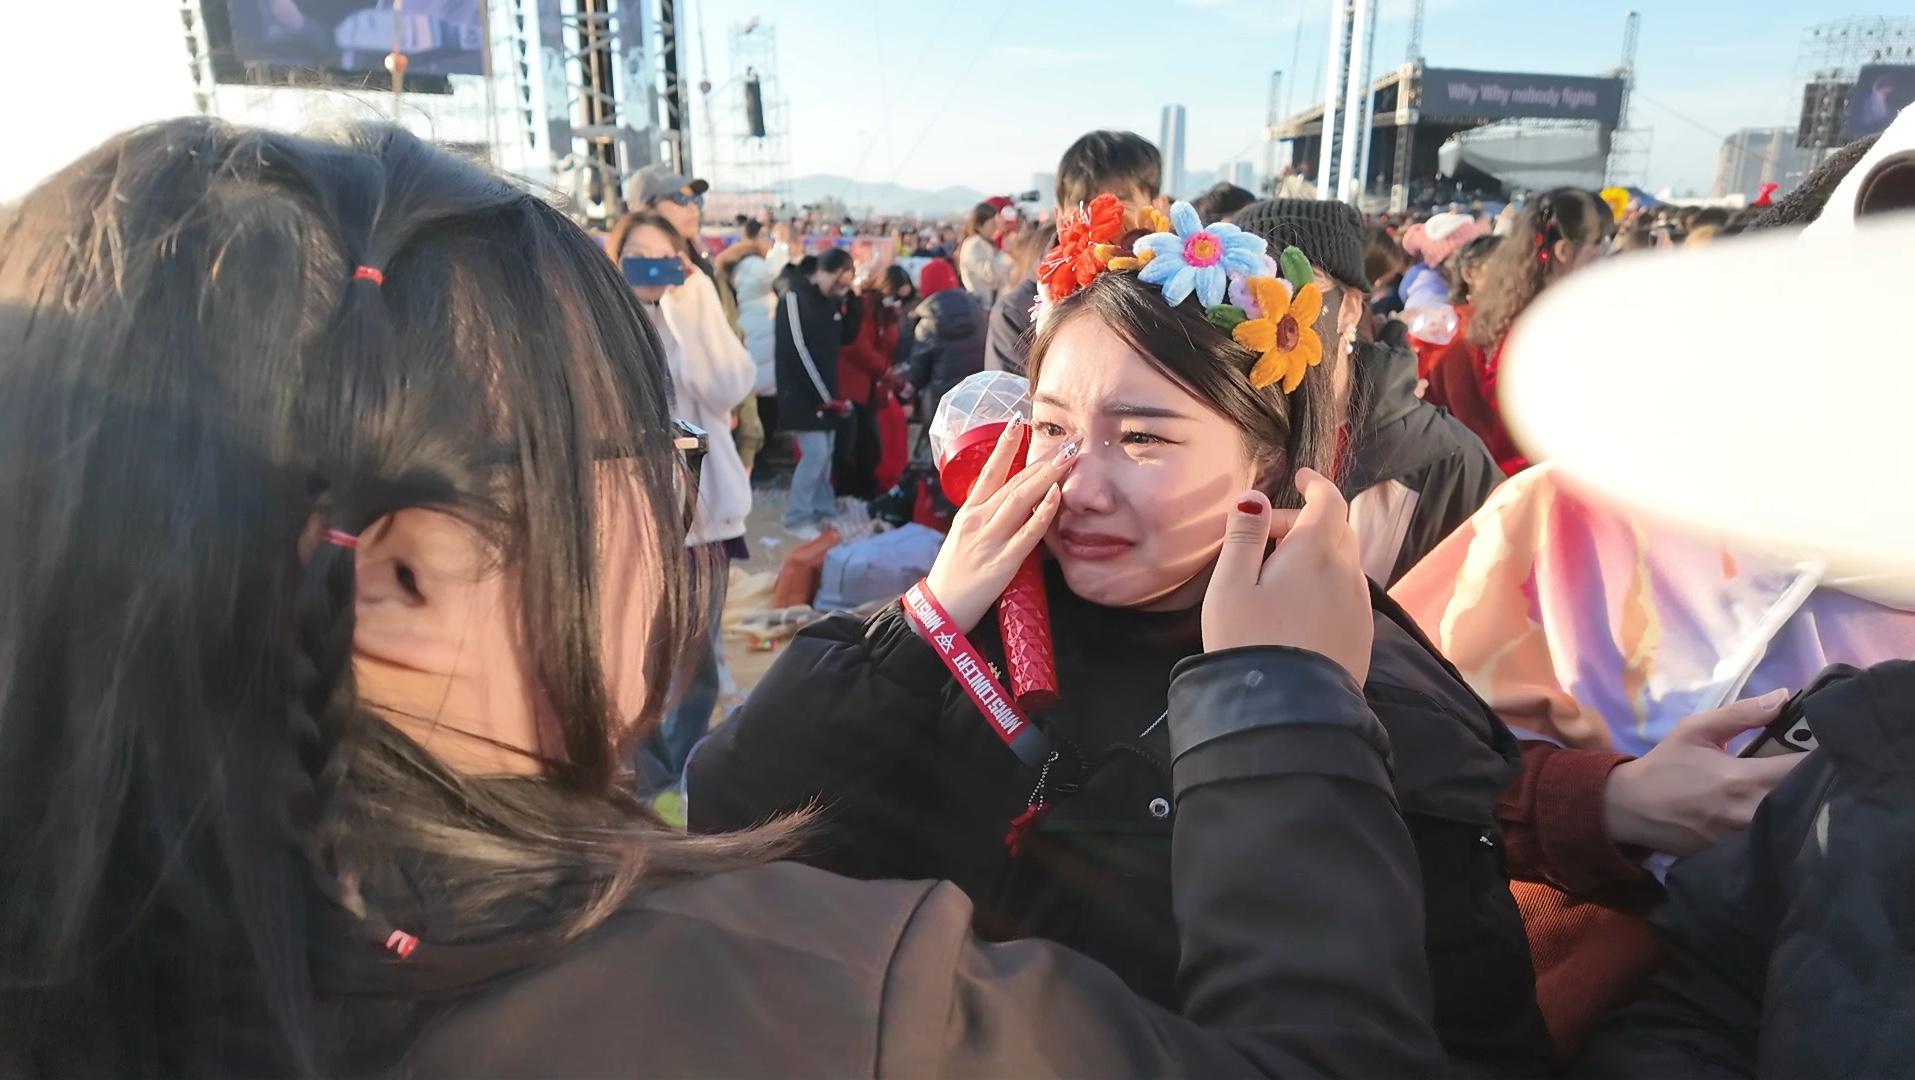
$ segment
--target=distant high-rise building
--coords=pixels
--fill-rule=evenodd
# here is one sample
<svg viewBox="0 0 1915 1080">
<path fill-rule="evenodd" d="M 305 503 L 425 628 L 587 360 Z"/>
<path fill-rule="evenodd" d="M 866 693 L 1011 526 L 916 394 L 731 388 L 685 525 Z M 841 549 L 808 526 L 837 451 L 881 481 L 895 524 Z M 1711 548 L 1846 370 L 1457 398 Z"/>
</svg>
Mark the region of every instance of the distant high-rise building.
<svg viewBox="0 0 1915 1080">
<path fill-rule="evenodd" d="M 1716 197 L 1738 194 L 1753 197 L 1763 183 L 1773 181 L 1780 184 L 1782 193 L 1793 190 L 1816 164 L 1816 152 L 1796 147 L 1796 130 L 1791 128 L 1740 129 L 1725 139 L 1720 147 L 1712 194 Z"/>
<path fill-rule="evenodd" d="M 1032 188 L 1037 191 L 1039 204 L 1047 204 L 1055 198 L 1056 174 L 1047 172 L 1033 173 L 1031 184 Z"/>
<path fill-rule="evenodd" d="M 1161 112 L 1158 147 L 1163 158 L 1163 184 L 1165 193 L 1177 197 L 1190 195 L 1184 190 L 1185 178 L 1185 155 L 1186 109 L 1181 105 L 1166 105 Z"/>
<path fill-rule="evenodd" d="M 1255 163 L 1248 161 L 1237 161 L 1228 166 L 1225 172 L 1232 184 L 1250 191 L 1255 192 L 1258 188 Z"/>
</svg>

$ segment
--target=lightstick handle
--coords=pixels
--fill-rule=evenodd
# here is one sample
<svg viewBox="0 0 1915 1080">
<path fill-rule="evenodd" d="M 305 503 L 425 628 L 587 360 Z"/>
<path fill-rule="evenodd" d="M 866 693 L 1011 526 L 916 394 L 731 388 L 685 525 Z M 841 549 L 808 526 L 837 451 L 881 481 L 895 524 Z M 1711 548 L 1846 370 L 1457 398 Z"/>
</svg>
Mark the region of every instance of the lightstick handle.
<svg viewBox="0 0 1915 1080">
<path fill-rule="evenodd" d="M 1053 706 L 1058 699 L 1056 674 L 1048 607 L 1039 552 L 1034 551 L 1022 563 L 999 600 L 998 617 L 1013 698 L 1027 714 Z"/>
</svg>

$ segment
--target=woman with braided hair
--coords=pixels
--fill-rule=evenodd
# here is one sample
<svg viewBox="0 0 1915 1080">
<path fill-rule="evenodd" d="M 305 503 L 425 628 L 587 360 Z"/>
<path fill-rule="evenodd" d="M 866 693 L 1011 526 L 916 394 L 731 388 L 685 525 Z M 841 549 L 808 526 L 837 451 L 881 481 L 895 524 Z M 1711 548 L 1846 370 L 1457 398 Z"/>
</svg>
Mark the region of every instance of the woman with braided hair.
<svg viewBox="0 0 1915 1080">
<path fill-rule="evenodd" d="M 1567 275 L 1608 255 L 1617 224 L 1608 204 L 1596 194 L 1582 189 L 1560 188 L 1532 197 L 1516 216 L 1510 230 L 1477 273 L 1477 282 L 1471 287 L 1472 318 L 1464 333 L 1455 338 L 1431 365 L 1425 399 L 1448 409 L 1481 439 L 1508 476 L 1530 465 L 1504 425 L 1497 405 L 1496 380 L 1502 346 L 1511 326 L 1544 289 Z"/>
<path fill-rule="evenodd" d="M 674 424 L 660 341 L 615 267 L 586 235 L 545 203 L 394 128 L 359 129 L 324 143 L 192 118 L 120 135 L 41 185 L 0 223 L 0 688 L 0 1074 L 29 1076 L 1434 1075 L 1443 1068 L 1428 1001 L 1416 854 L 1389 792 L 1386 736 L 1356 686 L 1370 662 L 1370 612 L 1336 489 L 1319 481 L 1272 557 L 1267 503 L 1237 509 L 1203 616 L 1214 656 L 1191 657 L 1174 683 L 1167 725 L 1179 741 L 1177 895 L 1187 999 L 1174 1011 L 1139 999 L 1109 969 L 1051 942 L 981 943 L 964 893 L 947 883 L 858 883 L 776 860 L 804 838 L 803 816 L 706 837 L 670 830 L 633 796 L 619 763 L 658 715 L 699 627 L 705 568 L 685 548 L 701 434 Z M 1323 870 L 1301 881 L 1257 856 L 1272 849 L 1307 853 Z M 1285 592 L 1282 616 L 1255 598 L 1266 585 Z"/>
</svg>

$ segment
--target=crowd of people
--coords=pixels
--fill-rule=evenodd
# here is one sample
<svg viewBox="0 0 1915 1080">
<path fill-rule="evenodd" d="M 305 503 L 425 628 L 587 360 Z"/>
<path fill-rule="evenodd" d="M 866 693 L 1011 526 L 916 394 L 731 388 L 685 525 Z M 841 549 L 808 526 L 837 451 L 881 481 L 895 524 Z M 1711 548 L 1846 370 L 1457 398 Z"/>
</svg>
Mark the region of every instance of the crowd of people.
<svg viewBox="0 0 1915 1080">
<path fill-rule="evenodd" d="M 707 243 L 706 181 L 652 165 L 631 180 L 628 212 L 597 238 L 533 195 L 392 127 L 315 140 L 195 118 L 129 131 L 76 161 L 0 216 L 0 701 L 0 1072 L 39 1076 L 314 1075 L 1877 1076 L 1912 1070 L 1907 725 L 1915 668 L 1890 646 L 1812 649 L 1834 667 L 1800 695 L 1725 693 L 1631 755 L 1577 711 L 1610 689 L 1643 719 L 1658 631 L 1616 630 L 1617 683 L 1511 695 L 1497 668 L 1527 637 L 1470 646 L 1456 629 L 1496 603 L 1541 608 L 1536 573 L 1508 573 L 1510 507 L 1557 482 L 1501 382 L 1548 360 L 1543 318 L 1629 320 L 1629 310 L 1581 310 L 1623 260 L 1682 259 L 1827 218 L 1868 236 L 1874 215 L 1915 207 L 1915 116 L 1835 156 L 1795 194 L 1746 214 L 1692 211 L 1579 188 L 1378 218 L 1281 184 L 1270 198 L 1222 183 L 1187 202 L 1167 197 L 1158 149 L 1131 132 L 1091 131 L 1062 152 L 1049 214 L 987 200 L 954 226 L 893 225 L 897 259 L 861 267 L 833 222 L 736 220 L 723 247 Z M 922 581 L 871 617 L 832 613 L 796 634 L 736 711 L 715 726 L 729 564 L 749 557 L 747 517 L 785 467 L 783 529 L 803 541 L 895 483 L 942 398 L 986 370 L 1024 378 L 1030 413 L 996 438 Z M 1004 691 L 1020 645 L 993 613 L 1026 562 L 1038 561 L 1057 685 L 1048 701 Z M 1801 713 L 1828 749 L 1744 757 L 1728 746 Z M 1590 495 L 1571 532 L 1632 511 Z"/>
</svg>

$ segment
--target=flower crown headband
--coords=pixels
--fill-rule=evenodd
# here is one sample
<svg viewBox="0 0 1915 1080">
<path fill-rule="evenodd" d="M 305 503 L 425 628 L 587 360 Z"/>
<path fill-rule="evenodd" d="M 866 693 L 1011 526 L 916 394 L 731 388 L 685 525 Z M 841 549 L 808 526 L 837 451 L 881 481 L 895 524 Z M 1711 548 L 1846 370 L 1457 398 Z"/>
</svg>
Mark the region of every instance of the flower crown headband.
<svg viewBox="0 0 1915 1080">
<path fill-rule="evenodd" d="M 1040 303 L 1057 303 L 1107 272 L 1136 272 L 1141 281 L 1159 286 L 1166 302 L 1174 308 L 1195 292 L 1211 325 L 1260 354 L 1248 377 L 1253 388 L 1261 389 L 1280 381 L 1283 393 L 1292 393 L 1323 356 L 1322 343 L 1314 327 L 1323 303 L 1308 258 L 1295 246 L 1284 248 L 1278 260 L 1270 257 L 1265 239 L 1222 221 L 1205 227 L 1192 204 L 1177 201 L 1167 217 L 1151 206 L 1129 213 L 1114 195 L 1105 194 L 1058 217 L 1058 241 L 1039 264 Z"/>
</svg>

